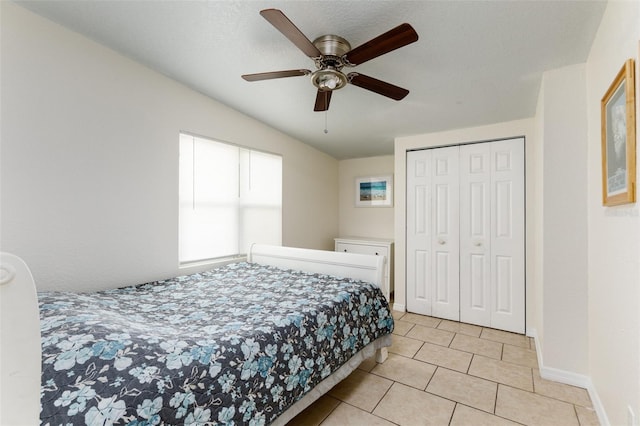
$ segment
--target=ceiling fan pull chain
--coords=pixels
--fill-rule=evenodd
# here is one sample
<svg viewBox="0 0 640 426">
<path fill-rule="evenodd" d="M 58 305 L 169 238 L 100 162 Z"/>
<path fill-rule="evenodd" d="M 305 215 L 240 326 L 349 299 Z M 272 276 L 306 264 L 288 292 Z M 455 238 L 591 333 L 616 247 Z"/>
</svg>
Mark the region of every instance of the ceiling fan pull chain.
<svg viewBox="0 0 640 426">
<path fill-rule="evenodd" d="M 324 133 L 327 134 L 328 134 L 327 123 L 327 118 L 328 112 L 329 111 L 325 110 L 325 124 Z"/>
</svg>

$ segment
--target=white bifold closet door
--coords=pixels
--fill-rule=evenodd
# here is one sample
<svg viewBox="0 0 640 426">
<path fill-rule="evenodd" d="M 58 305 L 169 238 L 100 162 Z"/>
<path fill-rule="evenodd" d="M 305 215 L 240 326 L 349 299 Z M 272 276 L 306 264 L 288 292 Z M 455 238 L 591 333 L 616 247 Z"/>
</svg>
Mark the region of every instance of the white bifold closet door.
<svg viewBox="0 0 640 426">
<path fill-rule="evenodd" d="M 407 310 L 414 312 L 521 333 L 525 332 L 524 207 L 524 139 L 508 140 L 407 152 Z"/>
<path fill-rule="evenodd" d="M 524 164 L 524 139 L 516 139 L 460 146 L 460 282 L 460 321 L 516 332 L 525 333 L 525 268 L 524 219 L 525 215 Z"/>
<path fill-rule="evenodd" d="M 459 147 L 444 148 L 409 152 L 407 159 L 408 192 L 407 197 L 407 307 L 408 311 L 454 320 L 459 320 L 459 168 Z"/>
</svg>

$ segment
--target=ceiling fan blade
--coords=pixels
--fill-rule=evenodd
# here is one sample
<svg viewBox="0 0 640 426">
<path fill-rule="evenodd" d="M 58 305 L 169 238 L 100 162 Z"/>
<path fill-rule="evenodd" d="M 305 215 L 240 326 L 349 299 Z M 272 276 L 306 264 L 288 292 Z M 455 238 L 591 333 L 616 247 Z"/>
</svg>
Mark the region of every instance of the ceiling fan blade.
<svg viewBox="0 0 640 426">
<path fill-rule="evenodd" d="M 313 58 L 322 56 L 321 52 L 317 48 L 284 14 L 283 12 L 277 9 L 265 9 L 260 12 L 261 15 L 309 57 Z"/>
<path fill-rule="evenodd" d="M 332 91 L 326 91 L 318 90 L 314 108 L 314 111 L 328 111 L 329 107 Z"/>
<path fill-rule="evenodd" d="M 409 90 L 388 83 L 356 72 L 348 74 L 349 82 L 354 85 L 390 98 L 396 100 L 401 100 L 409 94 Z"/>
<path fill-rule="evenodd" d="M 297 70 L 293 70 L 279 71 L 258 73 L 250 74 L 246 74 L 241 76 L 244 80 L 252 82 L 257 81 L 280 78 L 302 76 L 308 75 L 312 72 L 310 70 L 302 69 Z"/>
<path fill-rule="evenodd" d="M 418 35 L 410 24 L 404 23 L 389 31 L 353 49 L 345 54 L 345 58 L 351 65 L 358 65 L 377 57 L 414 42 L 418 40 Z"/>
</svg>

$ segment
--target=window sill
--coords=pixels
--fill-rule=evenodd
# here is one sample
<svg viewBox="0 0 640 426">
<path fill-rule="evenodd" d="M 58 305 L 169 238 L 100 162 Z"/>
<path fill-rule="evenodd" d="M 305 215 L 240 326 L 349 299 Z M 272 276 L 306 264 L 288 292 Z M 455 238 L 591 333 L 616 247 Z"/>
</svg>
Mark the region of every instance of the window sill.
<svg viewBox="0 0 640 426">
<path fill-rule="evenodd" d="M 247 261 L 247 255 L 237 255 L 228 257 L 215 259 L 199 261 L 187 262 L 179 264 L 179 270 L 184 273 L 189 274 L 201 272 L 234 263 L 242 262 Z"/>
</svg>

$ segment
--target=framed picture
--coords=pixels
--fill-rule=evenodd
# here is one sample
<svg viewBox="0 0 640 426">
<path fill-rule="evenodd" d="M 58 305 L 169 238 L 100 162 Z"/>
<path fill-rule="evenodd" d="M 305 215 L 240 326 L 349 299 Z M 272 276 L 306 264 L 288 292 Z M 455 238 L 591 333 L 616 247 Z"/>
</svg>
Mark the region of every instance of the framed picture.
<svg viewBox="0 0 640 426">
<path fill-rule="evenodd" d="M 628 59 L 601 100 L 602 170 L 602 192 L 603 205 L 612 206 L 635 202 L 636 149 L 635 122 L 635 108 L 634 59 Z"/>
<path fill-rule="evenodd" d="M 364 177 L 356 178 L 356 186 L 355 190 L 356 196 L 356 207 L 389 207 L 393 206 L 393 182 L 391 174 L 386 176 Z"/>
</svg>

